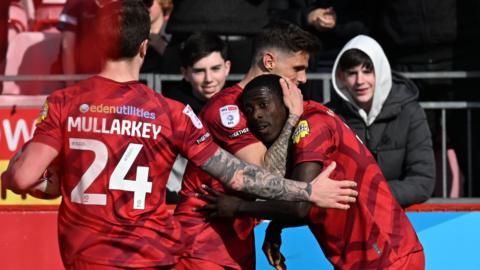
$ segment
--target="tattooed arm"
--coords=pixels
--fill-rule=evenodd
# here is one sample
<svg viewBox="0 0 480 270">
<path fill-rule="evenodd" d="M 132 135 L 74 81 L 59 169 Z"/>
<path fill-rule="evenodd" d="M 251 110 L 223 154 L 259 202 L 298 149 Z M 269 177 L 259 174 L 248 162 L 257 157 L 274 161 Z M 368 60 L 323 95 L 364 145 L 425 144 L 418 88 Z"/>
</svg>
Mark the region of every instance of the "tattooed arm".
<svg viewBox="0 0 480 270">
<path fill-rule="evenodd" d="M 279 136 L 275 141 L 268 149 L 265 155 L 264 166 L 267 170 L 271 172 L 282 176 L 286 174 L 287 157 L 289 148 L 288 146 L 291 135 L 294 127 L 298 121 L 299 116 L 290 113 L 286 122 Z"/>
<path fill-rule="evenodd" d="M 263 169 L 257 166 L 249 164 L 236 158 L 224 150 L 219 148 L 215 154 L 204 163 L 201 168 L 230 188 L 264 198 L 293 201 L 310 201 L 321 207 L 348 209 L 348 204 L 344 204 L 344 195 L 356 194 L 355 187 L 356 183 L 352 181 L 339 181 L 328 178 L 328 175 L 319 175 L 313 181 L 309 183 L 290 180 L 274 175 Z"/>
<path fill-rule="evenodd" d="M 303 112 L 303 97 L 299 88 L 293 83 L 288 83 L 284 78 L 280 79 L 280 84 L 282 88 L 283 98 L 284 103 L 290 113 L 280 134 L 273 144 L 268 149 L 264 158 L 264 167 L 268 170 L 279 175 L 285 175 L 286 169 L 288 149 L 288 143 L 294 128 Z"/>
</svg>

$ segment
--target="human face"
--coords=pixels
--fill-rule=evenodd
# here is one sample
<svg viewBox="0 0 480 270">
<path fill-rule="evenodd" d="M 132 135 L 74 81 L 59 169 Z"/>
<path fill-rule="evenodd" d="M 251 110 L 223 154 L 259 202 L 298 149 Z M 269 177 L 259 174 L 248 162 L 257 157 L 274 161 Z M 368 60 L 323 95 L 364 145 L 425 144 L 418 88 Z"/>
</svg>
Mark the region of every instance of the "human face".
<svg viewBox="0 0 480 270">
<path fill-rule="evenodd" d="M 146 2 L 151 2 L 151 4 L 149 7 L 149 11 L 151 23 L 153 23 L 160 19 L 160 17 L 163 17 L 163 12 L 158 0 L 155 0 L 151 1 L 144 1 Z M 148 6 L 149 3 L 147 3 Z"/>
<path fill-rule="evenodd" d="M 212 53 L 196 62 L 192 67 L 182 68 L 182 72 L 185 79 L 187 81 L 191 84 L 194 94 L 198 99 L 207 100 L 222 89 L 223 89 L 226 80 L 230 70 L 230 62 L 224 60 L 219 52 L 212 52 Z"/>
<path fill-rule="evenodd" d="M 372 104 L 375 88 L 375 76 L 374 69 L 370 70 L 366 68 L 362 65 L 359 65 L 344 71 L 340 71 L 339 78 L 343 84 L 348 90 L 355 102 L 362 108 L 368 112 L 370 109 Z"/>
<path fill-rule="evenodd" d="M 309 55 L 308 53 L 303 51 L 292 53 L 286 53 L 280 52 L 276 54 L 276 57 L 272 66 L 271 73 L 281 76 L 288 79 L 297 85 L 306 83 L 307 79 L 306 72 L 308 67 Z"/>
<path fill-rule="evenodd" d="M 243 97 L 244 112 L 247 118 L 248 124 L 253 133 L 257 135 L 266 145 L 271 145 L 279 135 L 285 123 L 287 115 L 287 111 L 285 107 L 278 96 L 273 95 L 270 91 L 265 88 L 259 88 L 251 91 Z"/>
</svg>

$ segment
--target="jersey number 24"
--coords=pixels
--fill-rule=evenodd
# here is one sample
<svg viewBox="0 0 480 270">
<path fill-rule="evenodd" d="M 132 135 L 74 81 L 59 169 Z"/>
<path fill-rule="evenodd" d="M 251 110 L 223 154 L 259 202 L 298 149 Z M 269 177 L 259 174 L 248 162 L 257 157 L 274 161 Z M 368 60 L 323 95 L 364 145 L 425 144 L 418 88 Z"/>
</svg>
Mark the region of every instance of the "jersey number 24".
<svg viewBox="0 0 480 270">
<path fill-rule="evenodd" d="M 96 193 L 84 193 L 105 168 L 108 160 L 108 150 L 105 144 L 99 140 L 76 138 L 70 138 L 69 145 L 71 149 L 90 151 L 94 152 L 95 157 L 92 163 L 82 176 L 79 182 L 71 192 L 71 200 L 76 203 L 90 205 L 106 205 L 107 198 L 106 194 Z M 152 183 L 148 181 L 148 176 L 149 168 L 144 166 L 138 166 L 136 169 L 136 179 L 132 180 L 124 179 L 143 146 L 140 144 L 130 143 L 112 173 L 109 179 L 109 189 L 114 190 L 120 190 L 134 192 L 133 209 L 144 209 L 145 205 L 146 193 L 151 193 L 152 189 Z"/>
</svg>

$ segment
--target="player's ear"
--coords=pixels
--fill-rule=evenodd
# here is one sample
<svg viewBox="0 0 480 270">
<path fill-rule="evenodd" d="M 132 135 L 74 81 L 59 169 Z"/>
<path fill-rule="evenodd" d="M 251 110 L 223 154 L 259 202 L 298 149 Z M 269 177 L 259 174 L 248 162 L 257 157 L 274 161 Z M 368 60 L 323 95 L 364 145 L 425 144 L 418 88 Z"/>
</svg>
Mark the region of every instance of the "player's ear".
<svg viewBox="0 0 480 270">
<path fill-rule="evenodd" d="M 264 53 L 262 60 L 263 65 L 268 71 L 272 71 L 275 66 L 275 55 L 271 52 L 268 51 Z"/>
<path fill-rule="evenodd" d="M 225 63 L 225 71 L 227 76 L 229 75 L 231 66 L 231 62 L 228 60 L 226 60 Z"/>
<path fill-rule="evenodd" d="M 140 55 L 142 59 L 145 58 L 147 52 L 148 46 L 148 39 L 145 39 L 141 44 L 139 50 Z"/>
</svg>

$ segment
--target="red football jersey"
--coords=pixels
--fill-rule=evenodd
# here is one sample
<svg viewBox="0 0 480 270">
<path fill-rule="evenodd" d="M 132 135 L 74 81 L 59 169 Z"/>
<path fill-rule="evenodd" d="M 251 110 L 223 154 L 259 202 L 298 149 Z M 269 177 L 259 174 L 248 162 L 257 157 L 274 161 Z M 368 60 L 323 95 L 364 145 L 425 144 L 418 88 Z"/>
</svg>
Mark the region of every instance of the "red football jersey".
<svg viewBox="0 0 480 270">
<path fill-rule="evenodd" d="M 200 117 L 206 124 L 209 130 L 212 134 L 215 141 L 223 148 L 234 154 L 239 150 L 248 145 L 259 141 L 249 130 L 245 116 L 240 109 L 241 107 L 241 102 L 240 100 L 243 89 L 237 84 L 221 91 L 212 97 L 200 113 Z"/>
<path fill-rule="evenodd" d="M 165 204 L 166 181 L 178 152 L 197 165 L 203 164 L 218 148 L 205 128 L 189 106 L 165 98 L 137 81 L 122 83 L 96 76 L 70 87 L 53 93 L 48 98 L 41 116 L 43 120 L 36 129 L 33 141 L 47 144 L 59 150 L 63 170 L 60 174 L 62 201 L 59 212 L 59 241 L 63 260 L 66 265 L 77 259 L 99 264 L 113 265 L 123 267 L 144 267 L 166 265 L 175 263 L 179 254 L 184 248 L 179 224 L 168 211 Z"/>
<path fill-rule="evenodd" d="M 255 251 L 253 230 L 254 226 L 254 219 L 249 218 L 217 220 L 205 223 L 203 214 L 191 211 L 193 207 L 205 206 L 205 202 L 195 197 L 195 193 L 203 192 L 200 185 L 204 184 L 226 193 L 221 183 L 189 162 L 184 175 L 180 195 L 175 212 L 175 216 L 182 224 L 182 229 L 190 236 L 187 241 L 189 251 L 188 256 L 207 260 L 235 269 L 255 269 Z M 249 131 L 246 123 L 246 119 L 240 110 L 239 100 L 242 90 L 237 84 L 217 93 L 200 112 L 200 116 L 213 136 L 214 141 L 228 151 L 233 153 L 250 144 L 259 141 Z"/>
<path fill-rule="evenodd" d="M 327 257 L 337 269 L 382 269 L 404 256 L 423 249 L 412 226 L 404 212 L 391 193 L 387 183 L 379 167 L 371 154 L 350 128 L 337 116 L 329 109 L 315 102 L 305 102 L 305 110 L 292 136 L 294 165 L 304 162 L 320 162 L 326 167 L 333 161 L 337 162 L 337 167 L 330 177 L 334 179 L 351 179 L 356 182 L 359 193 L 357 200 L 348 211 L 313 207 L 309 215 L 309 226 Z"/>
</svg>

